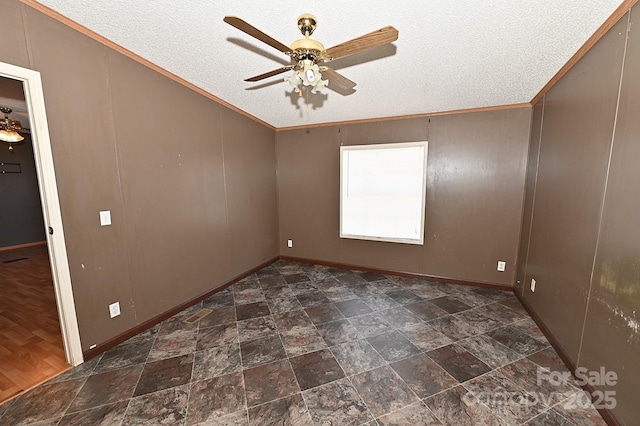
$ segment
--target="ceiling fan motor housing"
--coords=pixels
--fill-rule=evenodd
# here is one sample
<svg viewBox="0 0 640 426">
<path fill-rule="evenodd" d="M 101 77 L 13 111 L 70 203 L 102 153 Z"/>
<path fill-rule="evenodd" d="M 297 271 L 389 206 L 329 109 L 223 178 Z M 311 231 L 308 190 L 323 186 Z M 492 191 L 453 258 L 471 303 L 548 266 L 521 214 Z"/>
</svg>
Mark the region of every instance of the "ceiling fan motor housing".
<svg viewBox="0 0 640 426">
<path fill-rule="evenodd" d="M 291 48 L 292 51 L 291 56 L 293 59 L 300 60 L 307 59 L 314 60 L 319 57 L 324 50 L 324 46 L 319 42 L 315 40 L 307 39 L 302 39 L 296 41 L 292 43 Z"/>
<path fill-rule="evenodd" d="M 303 35 L 305 36 L 305 39 L 296 40 L 291 46 L 291 57 L 295 60 L 310 60 L 315 61 L 325 49 L 323 45 L 319 41 L 310 39 L 309 37 L 314 31 L 317 26 L 317 21 L 314 15 L 308 14 L 303 14 L 298 19 L 298 27 Z"/>
</svg>

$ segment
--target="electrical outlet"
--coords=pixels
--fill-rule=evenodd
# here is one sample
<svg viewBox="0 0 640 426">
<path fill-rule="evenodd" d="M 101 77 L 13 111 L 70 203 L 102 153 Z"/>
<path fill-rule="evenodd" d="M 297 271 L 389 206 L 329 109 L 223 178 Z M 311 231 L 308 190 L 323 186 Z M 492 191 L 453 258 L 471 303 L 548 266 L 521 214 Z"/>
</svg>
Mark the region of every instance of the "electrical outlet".
<svg viewBox="0 0 640 426">
<path fill-rule="evenodd" d="M 119 302 L 116 302 L 109 305 L 109 307 L 110 317 L 113 318 L 120 315 L 120 307 Z"/>
<path fill-rule="evenodd" d="M 506 266 L 506 262 L 502 261 L 498 261 L 497 264 L 497 270 L 500 271 L 505 271 Z"/>
<path fill-rule="evenodd" d="M 535 292 L 536 282 L 536 281 L 537 280 L 533 279 L 532 278 L 530 286 L 531 292 Z"/>
<path fill-rule="evenodd" d="M 292 248 L 293 246 L 293 241 L 290 239 L 288 239 L 287 242 L 287 246 L 288 248 Z"/>
</svg>

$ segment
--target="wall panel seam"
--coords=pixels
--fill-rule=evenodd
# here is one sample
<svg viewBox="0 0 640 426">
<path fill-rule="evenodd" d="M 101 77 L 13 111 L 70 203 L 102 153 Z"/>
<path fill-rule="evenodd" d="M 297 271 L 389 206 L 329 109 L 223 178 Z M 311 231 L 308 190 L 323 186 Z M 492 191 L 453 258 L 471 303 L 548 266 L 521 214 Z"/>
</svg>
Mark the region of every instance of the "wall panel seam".
<svg viewBox="0 0 640 426">
<path fill-rule="evenodd" d="M 276 194 L 276 221 L 277 243 L 277 252 L 279 256 L 281 255 L 282 245 L 283 238 L 281 234 L 280 213 L 281 204 L 280 195 L 280 181 L 279 170 L 278 139 L 279 141 L 278 133 L 274 131 L 273 133 L 274 141 L 275 168 Z"/>
<path fill-rule="evenodd" d="M 23 29 L 24 33 L 27 55 L 28 56 L 29 68 L 35 69 L 35 65 L 33 55 L 33 51 L 32 47 L 27 15 L 26 6 L 22 4 L 20 8 L 23 25 Z"/>
<path fill-rule="evenodd" d="M 222 112 L 221 108 L 217 108 L 218 124 L 219 128 L 220 140 L 220 144 L 222 164 L 222 171 L 224 194 L 224 201 L 225 219 L 226 233 L 229 238 L 229 241 L 234 241 L 230 224 L 229 219 L 229 197 L 227 181 L 227 172 L 225 152 L 225 138 L 223 122 L 222 117 Z"/>
<path fill-rule="evenodd" d="M 427 263 L 427 252 L 426 248 L 427 242 L 427 237 L 426 235 L 429 218 L 427 214 L 427 205 L 429 197 L 428 184 L 429 161 L 427 157 L 427 171 L 427 184 L 425 187 L 426 194 L 425 195 L 424 220 L 423 233 L 424 243 L 422 246 L 422 255 L 420 256 L 420 260 L 419 271 L 426 271 Z M 426 116 L 425 120 L 426 132 L 426 139 L 428 145 L 430 142 L 430 136 L 431 118 Z"/>
<path fill-rule="evenodd" d="M 624 72 L 631 20 L 631 11 L 627 15 L 627 29 L 625 35 L 625 39 L 619 80 L 619 84 L 617 96 L 608 157 L 607 168 L 601 202 L 599 211 L 598 228 L 591 267 L 589 282 L 589 289 L 587 294 L 585 310 L 579 344 L 576 365 L 580 364 L 588 314 L 591 300 L 596 262 L 600 246 L 605 206 L 609 182 L 611 167 L 611 163 L 615 141 L 615 137 L 621 98 Z"/>
<path fill-rule="evenodd" d="M 107 46 L 102 46 L 104 58 L 104 72 L 108 96 L 108 105 L 106 105 L 109 111 L 110 119 L 111 135 L 113 139 L 115 158 L 115 163 L 118 186 L 118 195 L 120 199 L 120 211 L 125 240 L 123 244 L 123 248 L 126 252 L 125 257 L 125 263 L 129 280 L 128 284 L 130 303 L 133 314 L 133 318 L 136 324 L 139 323 L 132 285 L 134 282 L 133 269 L 131 263 L 132 256 L 130 255 L 133 250 L 131 246 L 130 230 L 126 214 L 125 202 L 120 156 L 117 120 L 113 98 L 113 88 L 110 63 L 110 51 Z"/>
<path fill-rule="evenodd" d="M 542 104 L 542 108 L 539 131 L 539 136 L 534 179 L 531 210 L 531 215 L 528 232 L 526 255 L 524 265 L 523 278 L 524 282 L 522 283 L 521 296 L 524 297 L 527 278 L 527 273 L 531 243 L 531 237 L 533 229 L 537 189 L 539 170 L 540 158 L 542 145 L 544 126 L 545 105 L 546 95 L 544 95 L 541 100 Z M 526 190 L 525 195 L 526 197 Z"/>
</svg>

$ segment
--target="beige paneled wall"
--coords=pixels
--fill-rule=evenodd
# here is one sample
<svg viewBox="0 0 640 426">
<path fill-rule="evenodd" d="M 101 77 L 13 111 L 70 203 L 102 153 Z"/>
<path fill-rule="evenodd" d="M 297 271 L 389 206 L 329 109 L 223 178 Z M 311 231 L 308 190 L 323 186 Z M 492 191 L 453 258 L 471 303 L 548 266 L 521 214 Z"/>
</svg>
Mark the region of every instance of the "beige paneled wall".
<svg viewBox="0 0 640 426">
<path fill-rule="evenodd" d="M 221 108 L 223 150 L 225 169 L 225 183 L 227 190 L 227 212 L 229 231 L 229 243 L 225 249 L 229 262 L 228 268 L 235 276 L 264 261 L 264 253 L 278 253 L 277 212 L 277 194 L 275 164 L 276 160 L 275 138 L 273 131 L 227 108 Z"/>
<path fill-rule="evenodd" d="M 126 243 L 127 239 L 115 140 L 115 127 L 107 69 L 107 50 L 98 43 L 23 5 L 25 19 L 10 24 L 17 26 L 16 31 L 28 31 L 30 67 L 41 73 L 60 200 L 79 328 L 83 351 L 137 325 L 131 278 L 130 248 Z M 110 210 L 113 224 L 108 227 L 100 227 L 97 213 L 103 210 Z M 116 301 L 120 302 L 122 315 L 110 320 L 107 306 Z"/>
<path fill-rule="evenodd" d="M 5 22 L 0 31 L 7 36 L 0 50 L 0 60 L 39 71 L 42 77 L 75 299 L 83 350 L 106 341 L 205 292 L 278 255 L 274 131 L 232 111 L 155 72 L 15 0 L 2 0 L 3 15 L 16 17 Z M 100 227 L 98 216 L 100 210 L 111 210 L 113 226 Z M 107 304 L 120 301 L 122 315 L 110 320 Z"/>
<path fill-rule="evenodd" d="M 505 110 L 375 122 L 277 132 L 280 240 L 280 251 L 282 255 L 382 269 L 431 275 L 463 280 L 512 286 L 515 275 L 515 265 L 522 208 L 526 161 L 531 115 L 531 108 L 514 108 Z M 417 141 L 427 139 L 429 144 L 425 244 L 421 246 L 345 239 L 339 239 L 339 145 L 344 144 L 360 144 Z M 498 260 L 507 261 L 507 270 L 501 273 L 496 270 Z M 293 248 L 287 248 L 287 239 L 293 239 Z"/>
<path fill-rule="evenodd" d="M 15 0 L 0 0 L 0 7 L 2 11 L 2 18 L 5 23 L 0 26 L 0 36 L 4 44 L 1 48 L 1 61 L 7 63 L 27 68 L 30 66 L 29 54 L 27 44 L 26 32 L 22 30 L 23 13 L 24 9 L 20 2 Z"/>
<path fill-rule="evenodd" d="M 535 188 L 537 180 L 537 172 L 539 160 L 539 155 L 540 139 L 542 127 L 543 107 L 543 102 L 539 102 L 533 108 L 531 132 L 525 186 L 527 189 L 525 193 L 521 226 L 521 233 L 517 261 L 516 280 L 514 284 L 514 291 L 521 295 L 525 281 L 525 276 L 527 269 L 527 263 L 531 227 L 533 216 L 533 212 L 535 191 L 530 189 Z"/>
<path fill-rule="evenodd" d="M 623 17 L 534 108 L 541 130 L 532 132 L 531 148 L 538 150 L 539 163 L 536 169 L 532 164 L 527 182 L 527 210 L 523 223 L 521 251 L 522 259 L 518 276 L 522 282 L 519 294 L 551 332 L 567 357 L 578 367 L 597 372 L 602 368 L 617 374 L 618 382 L 615 386 L 595 386 L 598 391 L 613 392 L 613 413 L 622 425 L 637 424 L 640 412 L 637 402 L 637 381 L 640 376 L 640 366 L 637 356 L 640 351 L 640 329 L 636 315 L 640 310 L 640 228 L 638 224 L 640 168 L 640 123 L 640 34 L 633 29 L 640 11 L 637 6 Z M 530 292 L 531 278 L 537 281 L 535 293 Z M 532 217 L 531 235 L 528 230 L 526 217 Z"/>
<path fill-rule="evenodd" d="M 221 131 L 220 106 L 148 69 L 114 52 L 109 52 L 109 72 L 116 129 L 116 141 L 124 204 L 128 242 L 132 264 L 131 275 L 134 282 L 150 284 L 133 286 L 134 300 L 154 300 L 154 305 L 144 305 L 137 308 L 138 315 L 143 318 L 152 317 L 158 308 L 166 311 L 176 306 L 176 301 L 195 296 L 212 287 L 233 277 L 230 269 L 225 248 L 229 241 L 229 231 L 226 218 L 226 199 L 224 183 L 224 166 Z"/>
<path fill-rule="evenodd" d="M 276 135 L 277 143 L 279 228 L 279 247 L 281 255 L 289 255 L 311 259 L 320 259 L 336 262 L 341 261 L 341 250 L 338 237 L 339 215 L 339 195 L 339 148 L 340 142 L 339 127 L 330 126 L 315 128 L 278 132 Z M 293 239 L 293 249 L 286 249 L 286 239 Z"/>
<path fill-rule="evenodd" d="M 579 360 L 579 364 L 595 372 L 602 366 L 618 373 L 619 382 L 615 389 L 618 407 L 615 411 L 620 419 L 630 425 L 640 419 L 640 407 L 638 407 L 637 386 L 640 375 L 640 363 L 637 358 L 640 351 L 640 227 L 637 222 L 640 209 L 640 119 L 640 34 L 637 30 L 640 20 L 640 7 L 636 6 L 631 13 L 630 32 L 626 52 L 617 118 L 612 148 L 611 161 L 591 289 Z M 598 390 L 605 391 L 606 387 L 599 386 Z"/>
<path fill-rule="evenodd" d="M 527 284 L 533 277 L 537 282 L 536 293 L 524 292 L 527 300 L 563 344 L 572 361 L 576 362 L 580 343 L 580 332 L 585 312 L 595 247 L 613 129 L 626 32 L 626 22 L 619 22 L 545 97 L 537 182 L 529 248 L 528 263 L 532 266 L 524 279 Z"/>
</svg>

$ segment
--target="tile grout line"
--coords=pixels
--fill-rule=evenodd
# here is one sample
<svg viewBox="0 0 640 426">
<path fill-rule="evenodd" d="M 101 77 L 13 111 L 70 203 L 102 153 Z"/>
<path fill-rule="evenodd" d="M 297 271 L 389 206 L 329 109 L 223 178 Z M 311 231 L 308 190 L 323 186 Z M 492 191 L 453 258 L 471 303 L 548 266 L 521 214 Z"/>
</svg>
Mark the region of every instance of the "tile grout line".
<svg viewBox="0 0 640 426">
<path fill-rule="evenodd" d="M 229 413 L 224 414 L 225 416 L 243 412 L 248 422 L 250 419 L 248 398 L 244 372 L 251 368 L 255 368 L 272 363 L 281 362 L 286 359 L 288 367 L 292 371 L 298 391 L 291 394 L 255 405 L 250 409 L 270 404 L 286 398 L 292 398 L 300 393 L 305 409 L 314 424 L 312 413 L 308 400 L 305 396 L 305 392 L 346 379 L 344 383 L 349 385 L 354 391 L 356 396 L 366 409 L 367 415 L 375 422 L 379 418 L 399 412 L 415 404 L 420 404 L 436 418 L 440 419 L 432 409 L 426 404 L 427 400 L 459 387 L 464 391 L 472 393 L 469 386 L 473 381 L 485 377 L 492 377 L 496 375 L 510 384 L 517 390 L 530 395 L 529 391 L 520 386 L 501 372 L 505 367 L 526 361 L 532 365 L 541 366 L 541 364 L 530 359 L 534 355 L 550 349 L 553 350 L 548 341 L 542 341 L 537 338 L 534 330 L 527 327 L 530 316 L 521 314 L 516 306 L 512 306 L 514 298 L 494 299 L 486 297 L 487 303 L 477 305 L 466 303 L 475 299 L 482 301 L 483 294 L 470 294 L 466 301 L 461 292 L 452 292 L 450 287 L 442 288 L 438 286 L 436 290 L 446 294 L 438 297 L 450 297 L 466 305 L 468 309 L 456 312 L 449 312 L 441 317 L 432 319 L 428 321 L 422 319 L 406 308 L 409 303 L 398 304 L 414 319 L 419 321 L 418 325 L 427 327 L 442 334 L 439 330 L 429 323 L 445 318 L 457 319 L 473 328 L 472 318 L 465 320 L 464 314 L 476 311 L 480 311 L 484 315 L 497 321 L 496 325 L 483 332 L 479 332 L 462 338 L 452 338 L 444 334 L 451 342 L 428 350 L 422 348 L 405 334 L 407 332 L 401 328 L 409 325 L 402 322 L 407 318 L 396 318 L 392 321 L 387 319 L 386 323 L 390 328 L 380 333 L 375 333 L 367 337 L 359 330 L 353 326 L 352 319 L 374 314 L 380 316 L 386 312 L 385 317 L 393 313 L 392 308 L 383 309 L 381 304 L 378 310 L 367 297 L 353 293 L 353 287 L 362 284 L 370 285 L 377 291 L 377 295 L 389 297 L 388 294 L 394 291 L 404 290 L 425 301 L 434 300 L 413 292 L 408 283 L 404 281 L 387 277 L 381 280 L 360 283 L 354 282 L 347 282 L 348 278 L 343 281 L 326 269 L 324 274 L 321 269 L 318 275 L 311 274 L 298 264 L 286 265 L 287 269 L 274 268 L 277 272 L 277 276 L 285 281 L 286 287 L 298 303 L 293 309 L 278 313 L 285 314 L 290 312 L 303 311 L 301 315 L 312 325 L 308 328 L 314 331 L 322 340 L 324 347 L 320 348 L 302 349 L 303 353 L 294 355 L 295 347 L 290 352 L 286 349 L 281 331 L 275 319 L 272 309 L 270 301 L 266 296 L 266 292 L 270 286 L 261 283 L 258 273 L 256 273 L 248 277 L 255 281 L 261 292 L 260 296 L 263 300 L 269 313 L 263 316 L 253 317 L 247 319 L 271 318 L 278 340 L 284 351 L 285 358 L 260 364 L 253 367 L 248 367 L 242 355 L 239 322 L 236 308 L 247 303 L 239 304 L 233 286 L 229 290 L 233 303 L 235 319 L 233 323 L 235 328 L 235 342 L 237 346 L 239 362 L 238 364 L 245 401 L 243 409 Z M 462 382 L 454 378 L 457 383 L 424 398 L 420 398 L 406 380 L 392 367 L 393 363 L 403 361 L 416 356 L 424 356 L 446 372 L 450 376 L 447 370 L 431 357 L 428 353 L 446 346 L 457 346 L 484 363 L 483 359 L 464 347 L 463 343 L 472 339 L 485 336 L 492 341 L 491 345 L 497 345 L 518 355 L 512 362 L 508 356 L 504 356 L 495 368 L 488 364 L 490 370 Z M 383 368 L 390 371 L 396 379 L 401 379 L 398 383 L 404 385 L 417 400 L 377 417 L 373 413 L 354 384 L 353 378 L 379 368 Z M 321 351 L 328 351 L 343 375 L 339 378 L 310 388 L 303 391 L 293 366 L 292 359 Z M 96 374 L 100 374 L 141 365 L 141 369 L 130 397 L 116 402 L 127 401 L 127 405 L 122 413 L 121 423 L 125 422 L 133 401 L 135 392 L 141 381 L 142 375 L 147 367 L 151 363 L 185 355 L 174 355 L 154 361 L 150 361 L 155 346 L 159 339 L 163 328 L 171 319 L 171 317 L 159 325 L 157 331 L 149 338 L 151 345 L 145 357 L 144 362 L 106 370 L 101 373 L 94 372 L 104 360 L 104 354 L 101 354 L 99 359 L 86 375 L 83 383 L 78 389 L 66 408 L 61 412 L 61 416 L 56 423 L 60 423 L 66 415 L 89 411 L 115 403 L 102 404 L 72 413 L 67 413 L 71 405 L 91 377 Z M 335 351 L 338 346 L 348 343 L 363 341 L 371 347 L 373 351 L 382 361 L 382 365 L 349 375 L 335 355 Z M 369 339 L 382 335 L 388 333 L 397 333 L 418 349 L 418 353 L 405 355 L 396 360 L 388 361 L 377 348 L 370 344 Z M 488 334 L 496 330 L 510 327 L 530 339 L 545 346 L 532 352 L 516 350 L 497 340 Z M 345 321 L 357 331 L 356 338 L 332 345 L 326 340 L 321 331 L 321 326 L 336 321 Z M 198 352 L 198 343 L 201 332 L 208 327 L 203 328 L 199 320 L 195 330 L 195 348 L 188 354 L 193 357 L 190 378 L 187 383 L 185 416 L 182 423 L 187 425 L 191 408 L 191 388 L 194 382 L 196 366 L 196 356 Z M 333 319 L 322 322 L 313 321 L 307 310 L 317 306 L 333 306 L 344 318 L 337 320 Z M 341 310 L 336 307 L 336 303 L 350 300 L 358 301 L 369 308 L 372 312 L 347 317 Z M 283 277 L 294 273 L 300 273 L 305 274 L 314 290 L 303 291 L 296 293 L 291 286 L 299 283 L 288 284 Z M 327 301 L 316 305 L 304 306 L 300 301 L 298 297 L 309 291 L 316 291 L 324 296 Z M 543 410 L 524 421 L 528 421 L 543 415 L 581 392 L 579 388 L 572 386 L 568 389 L 574 393 L 564 398 L 555 404 L 545 405 Z M 339 286 L 349 291 L 355 297 L 343 300 L 338 295 L 343 293 L 338 288 L 335 292 L 325 293 L 327 289 L 332 288 L 333 281 L 327 285 L 331 287 L 323 287 L 321 283 L 330 278 L 337 282 Z M 499 410 L 494 410 L 487 404 L 481 401 L 479 402 L 493 415 L 505 419 Z M 138 397 L 142 397 L 182 386 L 178 385 L 146 393 Z M 494 306 L 497 308 L 487 311 L 479 310 L 488 306 Z M 352 271 L 343 275 L 357 275 L 357 271 Z M 3 412 L 0 419 L 6 417 L 8 409 Z M 389 287 L 385 286 L 381 281 L 389 281 Z M 265 336 L 247 340 L 247 342 L 263 338 Z M 180 317 L 180 313 L 172 317 L 174 320 Z M 565 419 L 565 417 L 556 410 L 556 414 Z M 536 345 L 526 347 L 535 349 Z M 332 294 L 333 299 L 327 295 Z M 204 302 L 199 302 L 202 307 Z M 204 348 L 201 352 L 207 351 Z M 323 278 L 318 278 L 321 274 Z M 384 291 L 385 287 L 388 291 Z"/>
<path fill-rule="evenodd" d="M 372 346 L 368 340 L 369 338 L 381 335 L 387 333 L 382 333 L 364 337 L 359 330 L 357 330 L 362 339 L 357 339 L 366 341 L 367 343 L 385 363 L 385 365 L 356 373 L 352 375 L 345 374 L 344 378 L 348 379 L 351 386 L 367 409 L 368 413 L 369 413 L 375 422 L 379 418 L 387 415 L 392 413 L 386 413 L 381 416 L 376 417 L 368 406 L 368 405 L 354 384 L 352 378 L 358 375 L 384 367 L 389 367 L 390 370 L 404 383 L 407 388 L 418 400 L 417 402 L 422 402 L 422 400 L 400 376 L 395 372 L 391 366 L 391 362 L 385 359 L 382 355 L 376 348 Z M 360 297 L 356 295 L 357 300 L 361 300 L 373 312 L 349 317 L 345 317 L 346 321 L 351 325 L 351 319 L 368 315 L 377 311 L 375 310 Z M 398 410 L 391 412 L 395 412 L 405 408 L 407 406 L 403 406 Z M 335 358 L 335 356 L 331 350 L 331 346 L 329 346 L 329 350 Z M 345 372 L 339 362 L 338 363 L 344 374 Z M 330 299 L 332 304 L 337 302 Z M 390 325 L 395 331 L 397 331 L 394 326 Z M 340 311 L 343 315 L 345 314 Z M 354 300 L 353 298 L 349 300 Z M 311 322 L 315 325 L 315 323 Z"/>
<path fill-rule="evenodd" d="M 368 415 L 374 420 L 371 421 L 375 421 L 376 417 L 373 413 L 368 406 L 353 383 L 350 376 L 347 375 L 343 368 L 335 357 L 335 356 L 331 350 L 331 345 L 330 347 L 326 341 L 325 340 L 325 344 L 327 344 L 327 348 L 334 358 L 341 369 L 344 375 L 341 379 L 338 379 L 331 382 L 326 383 L 322 385 L 316 386 L 318 387 L 331 383 L 333 383 L 343 379 L 347 379 L 351 387 L 354 391 L 367 410 Z M 309 319 L 316 330 L 320 334 L 315 323 L 311 320 L 306 311 L 306 307 L 302 306 L 302 310 L 303 310 L 305 314 Z M 304 396 L 304 392 L 300 391 L 306 406 L 308 410 L 308 404 L 305 397 Z M 345 317 L 346 320 L 349 321 L 349 318 Z M 313 416 L 312 418 L 312 422 L 317 423 L 313 420 Z M 345 314 L 340 311 L 343 316 Z M 331 304 L 335 303 L 332 300 Z M 323 306 L 321 305 L 314 305 L 317 306 Z M 308 411 L 310 414 L 311 415 L 311 411 Z M 318 289 L 323 293 L 322 290 Z M 374 350 L 375 352 L 375 348 L 373 348 Z M 326 298 L 326 293 L 325 296 Z"/>
<path fill-rule="evenodd" d="M 185 411 L 185 415 L 183 421 L 183 425 L 187 425 L 186 424 L 189 418 L 189 412 L 191 397 L 191 391 L 193 384 L 194 375 L 196 364 L 196 359 L 197 345 L 198 339 L 200 335 L 200 322 L 201 318 L 197 320 L 196 333 L 196 347 L 193 353 L 193 360 L 191 368 L 191 373 L 188 384 L 187 393 L 187 398 Z M 201 303 L 202 307 L 203 305 L 202 301 Z"/>
<path fill-rule="evenodd" d="M 289 355 L 284 345 L 284 341 L 282 339 L 282 335 L 279 330 L 277 323 L 274 318 L 273 320 L 277 335 L 280 342 L 285 352 L 286 359 L 296 381 L 299 391 L 302 400 L 305 405 L 306 411 L 308 414 L 310 419 L 314 423 L 311 413 L 309 409 L 308 404 L 305 398 L 297 376 L 296 375 L 290 360 Z M 258 279 L 259 285 L 264 292 L 262 285 Z M 289 395 L 282 398 L 290 397 L 293 395 Z M 267 304 L 270 312 L 271 310 L 267 302 Z M 266 404 L 274 401 L 269 401 L 264 404 Z M 286 288 L 289 288 L 288 283 Z M 273 316 L 273 314 L 270 315 Z"/>
</svg>

